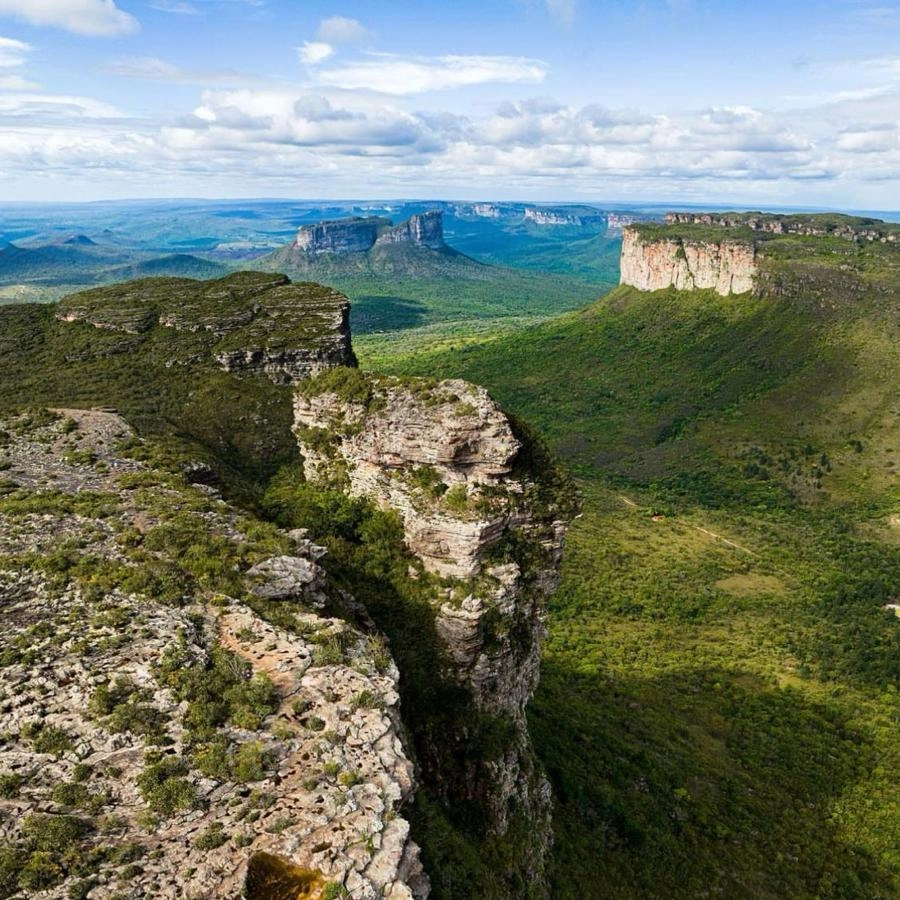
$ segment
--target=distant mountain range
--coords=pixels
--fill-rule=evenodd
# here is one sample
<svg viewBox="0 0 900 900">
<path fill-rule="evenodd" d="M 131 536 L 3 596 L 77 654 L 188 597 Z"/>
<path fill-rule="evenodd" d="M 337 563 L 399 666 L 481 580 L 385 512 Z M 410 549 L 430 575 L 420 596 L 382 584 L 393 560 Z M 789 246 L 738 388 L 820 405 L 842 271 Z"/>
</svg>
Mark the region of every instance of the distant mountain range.
<svg viewBox="0 0 900 900">
<path fill-rule="evenodd" d="M 44 245 L 31 246 L 9 243 L 0 247 L 0 301 L 12 299 L 55 299 L 62 294 L 79 287 L 103 284 L 145 277 L 186 277 L 204 279 L 223 277 L 231 268 L 221 263 L 205 260 L 189 254 L 173 254 L 159 256 L 100 243 L 83 234 L 76 234 Z"/>
</svg>

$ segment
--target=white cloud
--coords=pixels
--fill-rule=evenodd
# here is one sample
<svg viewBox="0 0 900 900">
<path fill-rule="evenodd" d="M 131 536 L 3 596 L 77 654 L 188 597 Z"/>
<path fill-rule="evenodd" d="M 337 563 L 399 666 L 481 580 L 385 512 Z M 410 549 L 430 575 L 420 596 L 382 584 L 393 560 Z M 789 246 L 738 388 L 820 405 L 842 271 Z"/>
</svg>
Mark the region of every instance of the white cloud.
<svg viewBox="0 0 900 900">
<path fill-rule="evenodd" d="M 232 70 L 196 70 L 183 68 L 156 57 L 124 57 L 107 64 L 101 69 L 104 73 L 120 77 L 169 82 L 183 84 L 230 86 L 262 85 L 269 83 L 268 79 L 255 75 Z"/>
<path fill-rule="evenodd" d="M 122 115 L 118 110 L 107 103 L 83 96 L 52 94 L 14 94 L 0 94 L 0 113 L 7 119 L 16 118 L 36 124 L 45 124 L 61 119 L 88 119 L 105 120 L 121 119 Z"/>
<path fill-rule="evenodd" d="M 26 56 L 32 49 L 31 45 L 15 39 L 0 37 L 0 67 L 4 68 L 21 66 L 25 61 Z"/>
<path fill-rule="evenodd" d="M 538 83 L 544 80 L 549 66 L 542 61 L 520 57 L 496 56 L 477 56 L 403 57 L 391 54 L 370 54 L 366 59 L 316 71 L 317 84 L 351 90 L 367 90 L 395 95 L 416 94 L 488 83 Z"/>
<path fill-rule="evenodd" d="M 33 25 L 58 27 L 79 34 L 91 36 L 112 36 L 135 32 L 140 26 L 134 17 L 118 8 L 113 0 L 0 0 L 0 15 L 10 15 L 23 20 Z"/>
<path fill-rule="evenodd" d="M 24 65 L 27 55 L 32 49 L 31 45 L 16 39 L 0 37 L 0 73 L 6 70 Z M 0 91 L 26 91 L 36 89 L 40 86 L 18 74 L 7 74 L 0 74 Z"/>
<path fill-rule="evenodd" d="M 39 88 L 38 84 L 29 81 L 21 76 L 15 75 L 0 75 L 0 91 L 20 91 L 33 90 Z"/>
<path fill-rule="evenodd" d="M 303 45 L 297 48 L 297 50 L 300 61 L 306 65 L 315 65 L 325 60 L 334 54 L 334 49 L 330 44 L 319 41 L 305 41 Z"/>
<path fill-rule="evenodd" d="M 341 16 L 333 16 L 320 21 L 317 33 L 317 40 L 328 44 L 359 43 L 369 38 L 369 32 L 358 20 Z"/>
</svg>

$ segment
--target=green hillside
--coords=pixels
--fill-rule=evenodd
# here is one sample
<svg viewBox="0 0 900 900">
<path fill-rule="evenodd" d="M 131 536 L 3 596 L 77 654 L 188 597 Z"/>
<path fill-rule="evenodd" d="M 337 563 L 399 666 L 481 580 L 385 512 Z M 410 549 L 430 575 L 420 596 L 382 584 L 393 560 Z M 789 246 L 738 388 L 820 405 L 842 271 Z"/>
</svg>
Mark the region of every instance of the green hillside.
<svg viewBox="0 0 900 900">
<path fill-rule="evenodd" d="M 319 254 L 311 257 L 287 247 L 251 263 L 254 269 L 283 272 L 296 279 L 317 281 L 340 290 L 353 301 L 352 314 L 354 345 L 395 353 L 399 342 L 406 349 L 432 345 L 437 339 L 453 340 L 473 334 L 507 331 L 584 306 L 612 286 L 612 279 L 580 278 L 543 271 L 530 271 L 483 264 L 448 247 L 438 250 L 406 243 L 375 247 L 367 253 Z"/>
<path fill-rule="evenodd" d="M 462 376 L 484 384 L 511 410 L 535 423 L 578 474 L 586 499 L 584 516 L 571 531 L 562 589 L 553 600 L 543 679 L 531 713 L 534 735 L 558 797 L 553 897 L 896 897 L 900 892 L 900 743 L 900 622 L 884 605 L 900 594 L 900 488 L 895 477 L 900 457 L 900 253 L 896 246 L 836 239 L 780 238 L 765 242 L 760 296 L 616 290 L 584 311 L 514 334 L 478 337 L 428 351 L 362 353 L 362 364 L 397 371 Z"/>
</svg>

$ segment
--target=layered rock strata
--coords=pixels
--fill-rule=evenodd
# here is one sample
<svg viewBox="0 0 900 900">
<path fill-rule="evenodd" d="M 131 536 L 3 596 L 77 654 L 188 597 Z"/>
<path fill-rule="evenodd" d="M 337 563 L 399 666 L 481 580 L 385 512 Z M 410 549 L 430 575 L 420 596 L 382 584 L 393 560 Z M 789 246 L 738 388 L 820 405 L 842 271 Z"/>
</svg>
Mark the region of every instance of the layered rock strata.
<svg viewBox="0 0 900 900">
<path fill-rule="evenodd" d="M 672 287 L 681 290 L 711 289 L 724 296 L 743 293 L 752 290 L 757 272 L 756 249 L 752 241 L 691 239 L 672 236 L 645 239 L 637 228 L 625 227 L 623 237 L 620 283 L 645 291 L 654 291 Z"/>
<path fill-rule="evenodd" d="M 533 876 L 540 871 L 549 836 L 549 787 L 535 766 L 523 711 L 537 686 L 546 597 L 556 588 L 567 515 L 562 500 L 543 473 L 525 465 L 528 453 L 510 423 L 484 390 L 458 380 L 435 382 L 376 378 L 356 373 L 357 385 L 351 396 L 329 375 L 299 387 L 295 401 L 296 430 L 309 480 L 342 485 L 347 491 L 396 510 L 402 518 L 406 544 L 434 579 L 433 605 L 436 629 L 449 659 L 448 676 L 467 690 L 477 711 L 502 719 L 509 727 L 507 740 L 497 758 L 472 764 L 461 776 L 466 794 L 482 802 L 499 834 L 504 833 L 513 815 L 523 816 L 533 835 L 531 858 L 521 862 Z M 455 774 L 444 771 L 439 778 L 452 785 Z M 465 743 L 464 734 L 447 737 Z"/>
<path fill-rule="evenodd" d="M 404 749 L 398 706 L 398 672 L 383 642 L 344 620 L 319 612 L 330 589 L 318 561 L 323 552 L 300 533 L 284 534 L 270 528 L 267 538 L 211 491 L 150 467 L 130 427 L 112 413 L 70 410 L 1 422 L 0 605 L 5 623 L 0 639 L 3 679 L 0 708 L 5 734 L 0 750 L 0 842 L 3 846 L 3 896 L 48 898 L 246 898 L 347 896 L 361 899 L 426 897 L 429 889 L 402 811 L 414 789 L 413 769 Z M 204 534 L 212 554 L 256 563 L 234 582 L 233 596 L 207 591 L 175 551 L 178 533 Z M 220 696 L 203 693 L 211 677 L 230 685 Z M 221 711 L 243 696 L 240 715 Z M 124 457 L 115 448 L 124 441 L 133 449 Z"/>
<path fill-rule="evenodd" d="M 328 221 L 300 227 L 294 245 L 294 249 L 313 255 L 366 253 L 374 247 L 390 244 L 407 243 L 438 249 L 444 247 L 442 211 L 430 211 L 413 217 L 395 226 L 387 219 L 376 217 L 361 217 Z"/>
<path fill-rule="evenodd" d="M 745 228 L 765 234 L 811 236 L 819 237 L 832 236 L 850 240 L 892 243 L 900 242 L 900 226 L 875 219 L 865 219 L 853 217 L 822 215 L 802 216 L 755 213 L 686 213 L 672 212 L 665 216 L 666 225 L 690 224 L 728 228 Z"/>
</svg>

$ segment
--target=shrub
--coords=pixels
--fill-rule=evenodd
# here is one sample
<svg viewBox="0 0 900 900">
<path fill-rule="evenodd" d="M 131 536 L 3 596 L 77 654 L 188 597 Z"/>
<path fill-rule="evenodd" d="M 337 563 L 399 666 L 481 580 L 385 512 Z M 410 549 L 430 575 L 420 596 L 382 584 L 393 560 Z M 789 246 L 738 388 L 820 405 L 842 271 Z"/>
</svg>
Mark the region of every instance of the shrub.
<svg viewBox="0 0 900 900">
<path fill-rule="evenodd" d="M 14 799 L 19 796 L 20 790 L 24 780 L 22 776 L 16 773 L 4 773 L 0 775 L 0 799 Z"/>
<path fill-rule="evenodd" d="M 228 836 L 220 822 L 214 822 L 207 827 L 194 841 L 195 848 L 202 851 L 210 851 L 220 846 L 228 841 Z"/>
<path fill-rule="evenodd" d="M 189 773 L 189 767 L 183 760 L 172 757 L 159 757 L 152 755 L 146 758 L 147 765 L 138 777 L 137 782 L 141 795 L 152 811 L 164 816 L 169 816 L 196 807 L 198 803 L 196 788 L 183 776 Z"/>
</svg>

